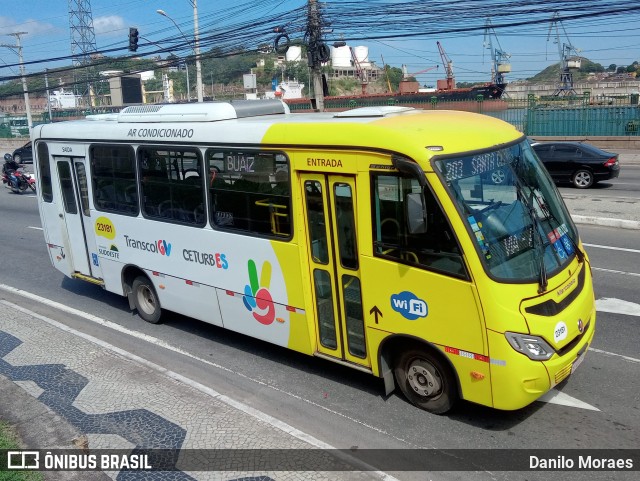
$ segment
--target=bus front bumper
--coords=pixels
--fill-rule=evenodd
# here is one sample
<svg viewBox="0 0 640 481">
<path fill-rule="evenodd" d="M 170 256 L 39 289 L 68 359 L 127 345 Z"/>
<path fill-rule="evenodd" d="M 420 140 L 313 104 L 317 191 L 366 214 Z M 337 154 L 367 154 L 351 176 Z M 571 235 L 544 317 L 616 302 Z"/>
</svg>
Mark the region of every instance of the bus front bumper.
<svg viewBox="0 0 640 481">
<path fill-rule="evenodd" d="M 570 376 L 582 362 L 592 341 L 595 332 L 596 316 L 594 311 L 589 323 L 587 331 L 576 345 L 561 355 L 556 354 L 547 361 L 535 361 L 514 350 L 506 339 L 504 334 L 493 331 L 488 331 L 489 344 L 492 359 L 500 359 L 500 362 L 492 363 L 491 372 L 493 403 L 494 408 L 504 410 L 514 410 L 522 408 L 528 405 Z"/>
</svg>

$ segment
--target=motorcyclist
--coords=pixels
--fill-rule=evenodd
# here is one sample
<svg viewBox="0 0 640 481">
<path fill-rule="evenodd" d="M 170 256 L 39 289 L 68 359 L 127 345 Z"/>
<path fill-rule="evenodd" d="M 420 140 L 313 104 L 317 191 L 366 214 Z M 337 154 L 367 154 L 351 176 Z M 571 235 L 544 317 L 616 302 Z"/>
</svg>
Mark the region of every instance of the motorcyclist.
<svg viewBox="0 0 640 481">
<path fill-rule="evenodd" d="M 14 172 L 20 168 L 19 164 L 15 161 L 10 153 L 5 153 L 4 158 L 3 173 L 6 173 L 10 181 L 13 188 L 17 190 L 18 188 L 18 180 L 14 173 Z"/>
</svg>

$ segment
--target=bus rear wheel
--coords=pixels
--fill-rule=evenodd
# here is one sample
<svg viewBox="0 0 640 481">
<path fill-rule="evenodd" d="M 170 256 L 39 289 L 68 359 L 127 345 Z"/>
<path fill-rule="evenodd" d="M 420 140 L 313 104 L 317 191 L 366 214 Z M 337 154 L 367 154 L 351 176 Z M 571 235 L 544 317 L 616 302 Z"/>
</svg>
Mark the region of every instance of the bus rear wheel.
<svg viewBox="0 0 640 481">
<path fill-rule="evenodd" d="M 150 323 L 155 324 L 160 322 L 162 312 L 159 300 L 156 293 L 155 289 L 149 279 L 144 276 L 139 276 L 134 279 L 132 286 L 132 290 L 135 306 L 141 318 Z"/>
<path fill-rule="evenodd" d="M 394 373 L 398 386 L 409 401 L 418 407 L 435 414 L 443 414 L 450 410 L 458 399 L 457 387 L 454 376 L 450 368 L 438 357 L 423 349 L 410 349 L 399 356 L 395 364 Z"/>
</svg>

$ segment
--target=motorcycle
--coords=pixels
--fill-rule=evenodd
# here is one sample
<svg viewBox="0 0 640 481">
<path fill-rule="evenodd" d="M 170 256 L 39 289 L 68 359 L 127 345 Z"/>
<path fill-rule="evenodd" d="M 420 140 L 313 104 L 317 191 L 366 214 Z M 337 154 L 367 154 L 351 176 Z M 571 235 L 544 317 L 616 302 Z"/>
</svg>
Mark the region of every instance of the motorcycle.
<svg viewBox="0 0 640 481">
<path fill-rule="evenodd" d="M 11 189 L 12 192 L 20 194 L 30 188 L 34 192 L 36 192 L 36 181 L 33 175 L 24 171 L 21 167 L 18 169 L 13 171 L 12 174 L 16 177 L 17 181 L 17 188 L 15 187 L 10 178 L 10 174 L 4 171 L 2 175 L 2 182 L 6 187 Z"/>
</svg>

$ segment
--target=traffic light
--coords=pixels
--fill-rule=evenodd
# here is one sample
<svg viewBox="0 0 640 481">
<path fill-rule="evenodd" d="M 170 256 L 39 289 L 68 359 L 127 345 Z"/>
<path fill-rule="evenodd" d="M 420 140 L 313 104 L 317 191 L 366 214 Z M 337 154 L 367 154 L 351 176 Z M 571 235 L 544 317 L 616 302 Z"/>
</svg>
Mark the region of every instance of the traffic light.
<svg viewBox="0 0 640 481">
<path fill-rule="evenodd" d="M 129 51 L 136 52 L 138 47 L 138 38 L 139 36 L 138 29 L 134 27 L 130 27 L 129 34 Z"/>
</svg>

